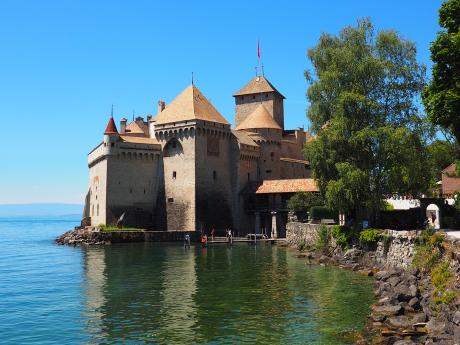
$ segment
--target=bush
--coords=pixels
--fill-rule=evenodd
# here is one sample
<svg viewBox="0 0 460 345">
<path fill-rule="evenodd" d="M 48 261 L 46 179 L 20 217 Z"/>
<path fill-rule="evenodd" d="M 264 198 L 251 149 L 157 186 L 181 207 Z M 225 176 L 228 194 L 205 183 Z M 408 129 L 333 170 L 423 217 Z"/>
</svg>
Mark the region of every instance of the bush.
<svg viewBox="0 0 460 345">
<path fill-rule="evenodd" d="M 375 244 L 379 241 L 382 236 L 382 231 L 375 229 L 367 229 L 365 230 L 364 230 L 360 233 L 359 238 L 360 242 L 367 244 Z"/>
<path fill-rule="evenodd" d="M 343 248 L 347 247 L 351 244 L 354 239 L 355 235 L 355 230 L 352 228 L 346 226 L 340 225 L 333 225 L 331 228 L 331 233 L 337 244 Z"/>
<path fill-rule="evenodd" d="M 320 195 L 316 193 L 299 192 L 295 194 L 288 200 L 287 205 L 289 211 L 294 212 L 305 212 L 313 206 L 322 205 L 322 200 Z"/>
<path fill-rule="evenodd" d="M 444 262 L 433 269 L 431 273 L 431 280 L 434 287 L 434 300 L 436 304 L 449 304 L 454 301 L 456 297 L 455 293 L 449 289 L 452 285 L 452 279 L 453 275 L 450 271 L 448 262 Z"/>
<path fill-rule="evenodd" d="M 438 262 L 441 256 L 440 252 L 437 248 L 432 246 L 429 244 L 418 244 L 415 248 L 415 252 L 412 265 L 417 268 L 424 271 L 429 272 Z"/>
<path fill-rule="evenodd" d="M 318 232 L 318 237 L 314 246 L 316 250 L 323 250 L 327 248 L 329 244 L 329 232 L 327 227 L 323 224 L 321 225 L 320 226 Z"/>
<path fill-rule="evenodd" d="M 315 220 L 328 219 L 337 219 L 337 213 L 332 210 L 326 206 L 312 206 L 310 210 L 310 215 L 311 219 Z"/>
<path fill-rule="evenodd" d="M 395 210 L 393 205 L 388 202 L 389 201 L 384 200 L 382 204 L 382 210 L 385 211 L 391 211 Z"/>
<path fill-rule="evenodd" d="M 306 248 L 306 244 L 304 240 L 302 240 L 297 246 L 298 251 L 302 251 Z"/>
</svg>

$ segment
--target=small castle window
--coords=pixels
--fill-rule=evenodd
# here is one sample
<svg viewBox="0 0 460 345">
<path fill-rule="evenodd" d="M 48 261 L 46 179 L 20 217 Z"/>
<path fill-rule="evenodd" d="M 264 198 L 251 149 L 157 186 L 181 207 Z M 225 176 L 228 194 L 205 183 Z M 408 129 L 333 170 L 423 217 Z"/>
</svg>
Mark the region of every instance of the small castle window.
<svg viewBox="0 0 460 345">
<path fill-rule="evenodd" d="M 176 171 L 173 171 L 172 178 L 175 179 L 177 178 L 177 174 Z"/>
<path fill-rule="evenodd" d="M 132 188 L 130 188 L 130 193 L 132 193 Z"/>
<path fill-rule="evenodd" d="M 247 173 L 248 183 L 250 180 L 250 173 Z"/>
<path fill-rule="evenodd" d="M 217 173 L 214 169 L 213 174 L 213 179 L 216 180 L 217 178 Z"/>
<path fill-rule="evenodd" d="M 172 198 L 168 198 L 168 203 L 173 203 L 174 201 L 174 199 Z"/>
<path fill-rule="evenodd" d="M 270 155 L 271 157 L 271 161 L 274 161 L 274 152 L 271 152 Z"/>
<path fill-rule="evenodd" d="M 146 194 L 146 191 L 144 187 L 144 194 Z"/>
<path fill-rule="evenodd" d="M 271 170 L 266 170 L 266 173 L 269 174 L 273 171 Z"/>
</svg>

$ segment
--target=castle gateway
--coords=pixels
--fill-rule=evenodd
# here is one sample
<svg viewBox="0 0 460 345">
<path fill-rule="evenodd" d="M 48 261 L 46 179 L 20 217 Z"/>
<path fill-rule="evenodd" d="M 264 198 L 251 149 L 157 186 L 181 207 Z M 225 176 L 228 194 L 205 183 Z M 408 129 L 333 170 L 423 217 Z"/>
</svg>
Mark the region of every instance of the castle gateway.
<svg viewBox="0 0 460 345">
<path fill-rule="evenodd" d="M 213 228 L 217 230 L 231 228 L 235 233 L 242 234 L 265 231 L 269 236 L 276 224 L 282 229 L 286 218 L 286 198 L 296 191 L 317 192 L 316 186 L 310 177 L 309 163 L 303 159 L 302 149 L 311 136 L 302 129 L 284 130 L 284 96 L 263 76 L 257 76 L 232 96 L 235 98 L 235 128 L 220 114 L 195 85 L 190 85 L 168 105 L 159 100 L 157 116 L 138 117 L 129 124 L 125 118 L 121 119 L 119 132 L 112 116 L 104 133 L 103 141 L 89 153 L 88 160 L 90 183 L 85 205 L 84 223 L 94 225 L 114 225 L 123 214 L 123 225 L 161 231 L 201 231 L 208 232 Z"/>
</svg>

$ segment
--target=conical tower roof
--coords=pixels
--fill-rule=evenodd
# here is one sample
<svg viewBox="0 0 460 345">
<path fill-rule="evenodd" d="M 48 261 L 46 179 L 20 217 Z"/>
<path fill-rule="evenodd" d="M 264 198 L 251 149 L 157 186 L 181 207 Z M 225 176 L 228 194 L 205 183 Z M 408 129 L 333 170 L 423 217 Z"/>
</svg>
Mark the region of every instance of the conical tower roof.
<svg viewBox="0 0 460 345">
<path fill-rule="evenodd" d="M 194 84 L 191 84 L 179 95 L 162 111 L 157 116 L 156 121 L 156 125 L 159 125 L 169 123 L 196 119 L 229 125 L 229 123 L 214 107 Z"/>
<path fill-rule="evenodd" d="M 266 108 L 261 103 L 244 121 L 243 120 L 237 128 L 236 126 L 236 130 L 257 129 L 267 128 L 272 129 L 277 129 L 281 130 L 281 127 L 277 123 L 272 117 Z"/>
<path fill-rule="evenodd" d="M 106 128 L 104 134 L 118 134 L 118 131 L 114 121 L 113 117 L 111 116 L 108 123 Z"/>
<path fill-rule="evenodd" d="M 245 95 L 262 93 L 271 92 L 275 92 L 279 94 L 282 98 L 286 98 L 263 76 L 256 76 L 237 92 L 232 95 L 235 96 L 240 96 Z"/>
</svg>

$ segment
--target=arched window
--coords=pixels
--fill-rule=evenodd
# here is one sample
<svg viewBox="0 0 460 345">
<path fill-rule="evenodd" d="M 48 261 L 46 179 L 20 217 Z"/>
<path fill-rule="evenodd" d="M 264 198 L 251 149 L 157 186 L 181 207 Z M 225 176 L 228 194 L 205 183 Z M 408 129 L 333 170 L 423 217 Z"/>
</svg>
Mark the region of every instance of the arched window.
<svg viewBox="0 0 460 345">
<path fill-rule="evenodd" d="M 180 155 L 184 153 L 183 150 L 181 143 L 175 138 L 171 138 L 165 146 L 164 149 L 164 157 L 172 157 L 178 155 Z"/>
</svg>

